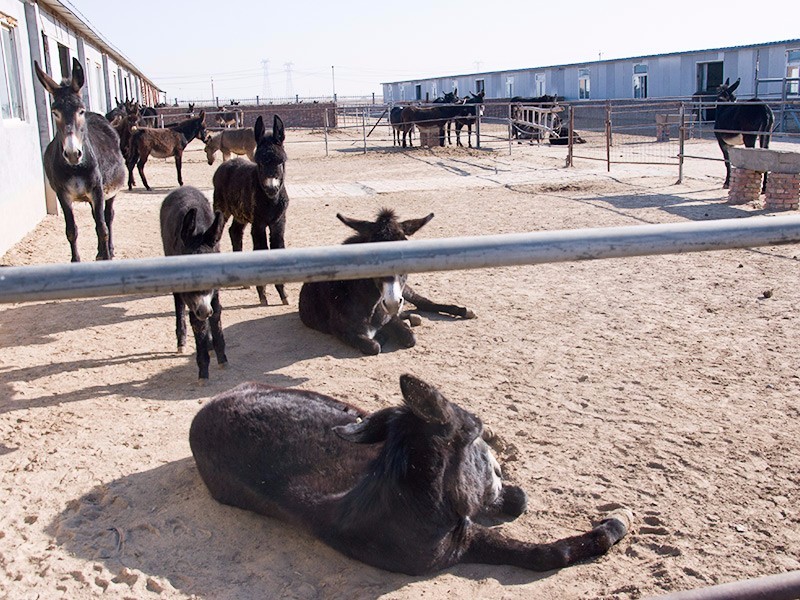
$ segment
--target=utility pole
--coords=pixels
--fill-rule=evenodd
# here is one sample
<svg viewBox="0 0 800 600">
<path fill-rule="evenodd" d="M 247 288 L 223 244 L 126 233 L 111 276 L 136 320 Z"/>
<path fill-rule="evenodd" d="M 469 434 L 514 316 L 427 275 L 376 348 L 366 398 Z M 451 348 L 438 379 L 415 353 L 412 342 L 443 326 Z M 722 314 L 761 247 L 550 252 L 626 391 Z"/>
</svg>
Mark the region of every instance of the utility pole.
<svg viewBox="0 0 800 600">
<path fill-rule="evenodd" d="M 214 101 L 215 95 L 214 85 L 213 76 L 211 76 L 211 87 L 212 97 L 212 101 Z"/>
<path fill-rule="evenodd" d="M 335 78 L 335 76 L 334 65 L 331 66 L 332 76 L 332 85 L 333 97 L 335 103 L 336 101 Z"/>
</svg>

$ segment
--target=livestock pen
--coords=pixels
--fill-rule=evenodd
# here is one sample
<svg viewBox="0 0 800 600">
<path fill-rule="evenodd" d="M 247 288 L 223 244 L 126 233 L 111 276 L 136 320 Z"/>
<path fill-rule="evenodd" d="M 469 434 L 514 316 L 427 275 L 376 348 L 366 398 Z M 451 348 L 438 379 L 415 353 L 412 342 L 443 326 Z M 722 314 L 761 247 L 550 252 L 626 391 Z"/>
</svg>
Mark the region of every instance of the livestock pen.
<svg viewBox="0 0 800 600">
<path fill-rule="evenodd" d="M 0 339 L 7 349 L 0 358 L 0 461 L 3 477 L 0 596 L 23 597 L 45 590 L 68 597 L 192 597 L 401 598 L 465 596 L 524 598 L 638 598 L 799 569 L 798 490 L 796 341 L 800 333 L 794 290 L 800 277 L 800 243 L 777 246 L 510 266 L 415 273 L 409 279 L 418 291 L 470 307 L 479 318 L 463 322 L 440 316 L 422 319 L 415 347 L 366 358 L 332 338 L 304 328 L 297 315 L 298 283 L 286 283 L 290 304 L 261 307 L 242 277 L 221 291 L 229 368 L 213 369 L 208 385 L 198 386 L 192 357 L 175 354 L 171 295 L 131 289 L 131 295 L 16 302 L 0 306 Z M 217 504 L 207 495 L 190 458 L 187 434 L 191 418 L 208 398 L 245 380 L 318 391 L 372 410 L 398 403 L 397 379 L 408 371 L 436 385 L 447 397 L 478 414 L 497 435 L 496 449 L 508 479 L 529 491 L 528 513 L 501 528 L 522 540 L 552 539 L 575 532 L 620 504 L 632 507 L 638 520 L 633 533 L 601 559 L 558 572 L 534 574 L 510 567 L 463 565 L 426 579 L 386 573 L 348 560 L 291 527 Z M 338 244 L 349 234 L 334 215 L 371 219 L 382 205 L 394 208 L 402 219 L 436 214 L 409 249 L 446 244 L 445 238 L 520 235 L 546 238 L 584 228 L 715 228 L 717 219 L 777 226 L 797 220 L 756 207 L 727 205 L 717 162 L 696 161 L 678 186 L 673 173 L 638 164 L 616 164 L 610 176 L 602 162 L 582 161 L 564 169 L 564 148 L 518 145 L 509 156 L 507 143 L 493 148 L 363 152 L 345 140 L 324 157 L 324 133 L 290 129 L 287 142 L 289 207 L 285 256 L 268 250 L 264 259 L 279 261 Z M 156 214 L 162 198 L 173 187 L 173 165 L 155 160 L 150 168 L 154 191 L 123 191 L 117 200 L 116 263 L 76 265 L 76 269 L 126 268 L 161 256 Z M 0 277 L 21 267 L 70 268 L 61 217 L 51 216 L 4 257 Z M 185 181 L 209 194 L 212 171 L 197 141 L 184 156 Z M 91 215 L 78 206 L 79 229 L 90 231 Z M 714 142 L 696 142 L 712 153 Z M 190 266 L 184 277 L 202 276 Z M 91 234 L 78 241 L 92 247 Z M 222 252 L 232 250 L 225 234 Z"/>
</svg>

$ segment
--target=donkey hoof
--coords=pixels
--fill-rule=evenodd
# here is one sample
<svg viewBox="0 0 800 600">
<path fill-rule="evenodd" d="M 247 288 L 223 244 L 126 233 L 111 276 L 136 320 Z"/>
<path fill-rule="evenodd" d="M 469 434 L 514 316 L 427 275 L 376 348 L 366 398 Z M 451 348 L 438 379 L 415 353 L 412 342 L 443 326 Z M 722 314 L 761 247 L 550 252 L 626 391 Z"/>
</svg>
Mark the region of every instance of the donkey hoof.
<svg viewBox="0 0 800 600">
<path fill-rule="evenodd" d="M 220 368 L 225 369 L 228 367 L 228 362 L 226 357 L 218 362 Z"/>
<path fill-rule="evenodd" d="M 186 347 L 183 345 L 179 345 L 177 348 L 177 353 L 182 354 L 184 354 L 186 351 Z"/>
<path fill-rule="evenodd" d="M 625 508 L 620 508 L 610 513 L 605 520 L 618 520 L 623 526 L 626 532 L 622 535 L 626 535 L 631 531 L 634 520 L 634 516 L 632 510 Z"/>
<path fill-rule="evenodd" d="M 476 314 L 470 309 L 465 309 L 464 317 L 462 318 L 467 319 L 472 319 L 476 318 Z"/>
<path fill-rule="evenodd" d="M 288 305 L 289 303 L 288 299 L 284 297 L 283 299 L 282 297 L 282 304 L 284 305 Z"/>
<path fill-rule="evenodd" d="M 198 378 L 198 386 L 201 387 L 206 387 L 208 384 L 208 377 L 206 376 L 205 378 L 201 377 Z"/>
<path fill-rule="evenodd" d="M 420 316 L 415 314 L 410 314 L 408 317 L 409 324 L 413 327 L 414 327 L 418 326 L 422 324 L 422 320 Z"/>
</svg>

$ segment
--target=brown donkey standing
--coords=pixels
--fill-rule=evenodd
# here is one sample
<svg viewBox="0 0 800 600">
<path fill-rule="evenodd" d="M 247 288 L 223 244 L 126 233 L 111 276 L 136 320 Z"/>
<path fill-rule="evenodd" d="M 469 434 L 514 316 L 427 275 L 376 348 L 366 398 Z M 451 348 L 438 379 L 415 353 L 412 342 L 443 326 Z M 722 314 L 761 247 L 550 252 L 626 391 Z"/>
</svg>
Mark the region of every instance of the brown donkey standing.
<svg viewBox="0 0 800 600">
<path fill-rule="evenodd" d="M 134 186 L 133 169 L 135 164 L 146 189 L 151 190 L 144 174 L 144 166 L 150 155 L 159 158 L 174 157 L 179 185 L 183 185 L 182 174 L 182 154 L 187 145 L 195 138 L 205 142 L 208 135 L 205 126 L 205 112 L 201 110 L 198 117 L 188 119 L 163 129 L 157 128 L 136 127 L 131 136 L 130 147 L 126 161 L 128 172 L 128 185 L 129 191 Z"/>
</svg>

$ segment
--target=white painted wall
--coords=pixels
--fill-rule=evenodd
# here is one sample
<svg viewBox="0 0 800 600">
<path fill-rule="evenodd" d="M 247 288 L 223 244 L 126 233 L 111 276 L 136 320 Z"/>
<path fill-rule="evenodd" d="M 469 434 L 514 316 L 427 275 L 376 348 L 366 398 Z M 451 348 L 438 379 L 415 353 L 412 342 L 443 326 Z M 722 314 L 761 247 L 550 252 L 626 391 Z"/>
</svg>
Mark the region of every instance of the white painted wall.
<svg viewBox="0 0 800 600">
<path fill-rule="evenodd" d="M 33 68 L 31 63 L 24 10 L 24 5 L 18 0 L 0 0 L 0 11 L 15 18 L 18 23 L 15 33 L 22 85 L 25 119 L 0 119 L 0 216 L 0 254 L 4 253 L 33 229 L 46 213 L 44 179 L 33 89 Z"/>
</svg>

